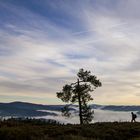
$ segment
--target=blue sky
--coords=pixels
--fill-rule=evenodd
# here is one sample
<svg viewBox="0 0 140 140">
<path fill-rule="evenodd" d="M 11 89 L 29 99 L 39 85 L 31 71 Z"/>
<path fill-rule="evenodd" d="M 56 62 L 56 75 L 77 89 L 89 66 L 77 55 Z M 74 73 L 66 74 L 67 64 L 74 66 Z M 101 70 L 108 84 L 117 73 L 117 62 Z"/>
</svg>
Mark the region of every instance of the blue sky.
<svg viewBox="0 0 140 140">
<path fill-rule="evenodd" d="M 61 104 L 62 102 L 56 98 L 56 92 L 61 90 L 62 86 L 75 80 L 76 80 L 76 74 L 80 68 L 83 68 L 89 70 L 101 80 L 103 86 L 92 93 L 94 99 L 94 103 L 103 104 L 133 104 L 138 105 L 140 102 L 140 41 L 139 37 L 140 35 L 140 0 L 83 0 L 0 0 L 0 102 L 24 101 L 47 104 Z"/>
</svg>

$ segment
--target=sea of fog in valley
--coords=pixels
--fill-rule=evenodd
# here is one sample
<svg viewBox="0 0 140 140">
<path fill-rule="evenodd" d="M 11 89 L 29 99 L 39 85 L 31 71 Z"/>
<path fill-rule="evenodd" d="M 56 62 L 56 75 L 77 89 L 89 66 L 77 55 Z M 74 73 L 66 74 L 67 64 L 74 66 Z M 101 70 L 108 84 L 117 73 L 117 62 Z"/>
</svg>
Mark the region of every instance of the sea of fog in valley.
<svg viewBox="0 0 140 140">
<path fill-rule="evenodd" d="M 124 122 L 128 121 L 131 121 L 131 113 L 130 111 L 126 112 L 128 111 L 114 111 L 104 110 L 98 109 L 94 109 L 94 118 L 92 122 L 92 123 L 97 122 L 115 122 L 113 121 L 121 122 L 126 121 Z M 63 116 L 62 115 L 60 111 L 49 111 L 50 112 L 56 113 L 58 115 L 56 116 L 49 115 L 40 117 L 34 117 L 36 118 L 51 119 L 55 120 L 61 123 L 68 124 L 66 123 L 75 124 L 79 123 L 79 119 L 78 112 L 72 111 L 71 112 L 72 116 L 71 114 L 71 117 L 68 118 Z M 140 123 L 140 115 L 137 115 L 137 117 L 136 121 L 139 121 Z M 48 110 L 40 110 L 42 111 L 46 111 L 48 112 Z"/>
<path fill-rule="evenodd" d="M 71 105 L 70 107 L 71 117 L 67 118 L 63 116 L 62 115 L 61 111 L 64 106 L 65 105 L 46 105 L 36 104 L 25 102 L 12 102 L 10 103 L 0 103 L 0 115 L 1 119 L 5 118 L 24 118 L 22 119 L 29 118 L 43 119 L 49 120 L 47 119 L 55 120 L 61 123 L 68 124 L 66 123 L 74 124 L 78 124 L 79 122 L 79 115 L 78 106 L 76 105 Z M 122 122 L 131 121 L 131 113 L 132 111 L 137 114 L 137 118 L 136 121 L 140 122 L 140 106 L 125 106 L 103 105 L 92 104 L 91 107 L 94 111 L 94 118 L 92 122 L 92 123 L 97 122 L 115 122 L 113 121 Z"/>
</svg>

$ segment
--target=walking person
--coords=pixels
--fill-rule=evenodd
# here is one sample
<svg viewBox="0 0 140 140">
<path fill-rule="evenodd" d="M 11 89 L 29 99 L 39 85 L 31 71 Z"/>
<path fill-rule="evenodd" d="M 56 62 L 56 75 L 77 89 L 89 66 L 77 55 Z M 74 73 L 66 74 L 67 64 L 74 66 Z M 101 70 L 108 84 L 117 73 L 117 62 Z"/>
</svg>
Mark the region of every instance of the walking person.
<svg viewBox="0 0 140 140">
<path fill-rule="evenodd" d="M 137 115 L 132 112 L 131 111 L 132 118 L 131 122 L 136 122 L 136 120 L 135 120 L 137 117 Z"/>
</svg>

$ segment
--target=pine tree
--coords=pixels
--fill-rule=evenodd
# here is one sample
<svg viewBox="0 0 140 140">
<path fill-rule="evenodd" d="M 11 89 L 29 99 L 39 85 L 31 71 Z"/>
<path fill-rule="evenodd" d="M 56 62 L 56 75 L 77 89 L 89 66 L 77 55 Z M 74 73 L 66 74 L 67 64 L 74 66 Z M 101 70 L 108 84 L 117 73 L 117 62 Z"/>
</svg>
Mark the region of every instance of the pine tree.
<svg viewBox="0 0 140 140">
<path fill-rule="evenodd" d="M 84 71 L 84 69 L 80 69 L 77 75 L 78 77 L 76 82 L 74 83 L 64 85 L 62 91 L 56 93 L 58 98 L 60 98 L 63 102 L 70 103 L 75 104 L 73 103 L 78 103 L 79 107 L 79 112 L 80 124 L 86 124 L 92 121 L 94 112 L 88 104 L 89 101 L 93 100 L 93 99 L 89 93 L 93 91 L 98 87 L 102 86 L 101 82 L 97 78 L 95 75 L 91 75 L 91 72 L 89 71 Z M 62 111 L 63 115 L 68 116 L 70 116 L 68 105 L 67 106 L 66 105 Z"/>
</svg>

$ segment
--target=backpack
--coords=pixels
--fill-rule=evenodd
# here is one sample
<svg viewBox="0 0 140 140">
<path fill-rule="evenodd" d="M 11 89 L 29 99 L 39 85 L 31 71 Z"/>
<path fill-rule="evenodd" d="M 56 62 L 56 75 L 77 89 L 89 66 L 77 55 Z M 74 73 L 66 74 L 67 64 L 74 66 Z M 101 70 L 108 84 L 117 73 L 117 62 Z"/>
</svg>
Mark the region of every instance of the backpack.
<svg viewBox="0 0 140 140">
<path fill-rule="evenodd" d="M 137 118 L 137 116 L 138 115 L 134 114 L 134 118 Z"/>
</svg>

